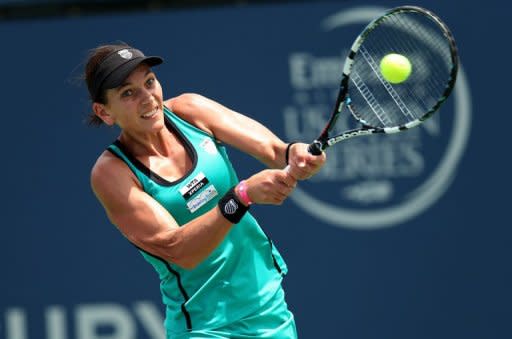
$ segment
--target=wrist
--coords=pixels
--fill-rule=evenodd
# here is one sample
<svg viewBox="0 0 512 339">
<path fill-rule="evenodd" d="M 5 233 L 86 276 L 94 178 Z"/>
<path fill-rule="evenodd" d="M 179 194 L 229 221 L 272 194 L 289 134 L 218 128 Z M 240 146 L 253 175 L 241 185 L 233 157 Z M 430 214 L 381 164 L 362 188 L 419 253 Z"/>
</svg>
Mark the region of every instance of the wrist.
<svg viewBox="0 0 512 339">
<path fill-rule="evenodd" d="M 240 200 L 238 195 L 235 191 L 236 187 L 232 187 L 218 202 L 218 207 L 222 215 L 229 221 L 234 224 L 238 224 L 249 208 L 249 207 L 243 204 Z"/>
<path fill-rule="evenodd" d="M 285 153 L 285 161 L 286 165 L 289 165 L 290 156 L 290 152 L 292 145 L 293 145 L 299 142 L 294 141 L 292 142 L 291 142 L 287 145 Z"/>
<path fill-rule="evenodd" d="M 249 206 L 253 203 L 248 194 L 248 188 L 247 184 L 245 180 L 243 180 L 235 187 L 235 191 L 238 196 L 241 203 L 245 205 L 245 206 Z"/>
</svg>

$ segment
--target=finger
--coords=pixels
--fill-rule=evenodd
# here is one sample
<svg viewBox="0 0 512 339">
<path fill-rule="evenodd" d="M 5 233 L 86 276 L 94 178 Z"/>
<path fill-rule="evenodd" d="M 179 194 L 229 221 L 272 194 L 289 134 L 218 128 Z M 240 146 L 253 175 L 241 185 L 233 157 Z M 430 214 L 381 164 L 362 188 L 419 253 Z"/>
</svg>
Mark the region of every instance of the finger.
<svg viewBox="0 0 512 339">
<path fill-rule="evenodd" d="M 278 177 L 275 177 L 279 180 L 278 181 L 282 183 L 288 187 L 292 187 L 292 188 L 296 186 L 297 179 L 296 176 L 296 170 L 293 165 L 289 167 L 288 166 L 286 171 L 282 171 Z"/>
<path fill-rule="evenodd" d="M 304 160 L 306 164 L 306 166 L 309 165 L 314 165 L 322 163 L 324 161 L 322 160 L 323 156 L 321 155 L 317 155 L 319 156 L 308 154 L 305 158 Z"/>
<path fill-rule="evenodd" d="M 300 169 L 299 171 L 295 165 L 288 165 L 286 168 L 287 175 L 288 174 L 291 178 L 292 180 L 297 181 L 295 180 L 300 180 L 301 173 Z M 286 181 L 286 179 L 281 179 L 284 181 Z"/>
<path fill-rule="evenodd" d="M 299 168 L 305 168 L 307 165 L 308 161 L 308 157 L 312 155 L 306 154 L 305 156 L 303 155 L 299 155 L 295 157 L 295 159 L 294 164 Z"/>
<path fill-rule="evenodd" d="M 290 188 L 294 188 L 295 187 L 297 183 L 297 179 L 292 175 L 286 175 L 283 181 L 286 186 Z"/>
<path fill-rule="evenodd" d="M 313 172 L 313 167 L 309 166 L 308 166 L 304 168 L 300 168 L 294 167 L 292 172 L 291 172 L 295 179 L 296 178 L 298 180 L 302 180 L 306 179 L 310 177 L 312 172 Z"/>
<path fill-rule="evenodd" d="M 283 180 L 280 180 L 276 181 L 274 188 L 272 191 L 280 196 L 284 195 L 285 196 L 286 196 L 293 190 L 294 180 L 288 183 Z"/>
<path fill-rule="evenodd" d="M 288 187 L 286 187 L 281 190 L 277 191 L 274 193 L 274 197 L 275 201 L 282 203 L 283 201 L 287 199 L 290 194 L 293 190 L 292 188 Z"/>
<path fill-rule="evenodd" d="M 284 170 L 288 176 L 292 177 L 293 180 L 298 180 L 298 174 L 295 166 L 287 165 Z M 283 180 L 284 182 L 284 179 Z"/>
<path fill-rule="evenodd" d="M 316 156 L 314 155 L 310 155 L 310 157 L 308 157 L 308 163 L 316 165 L 320 165 L 324 163 L 326 159 L 326 155 L 325 152 L 322 152 L 322 154 Z"/>
</svg>

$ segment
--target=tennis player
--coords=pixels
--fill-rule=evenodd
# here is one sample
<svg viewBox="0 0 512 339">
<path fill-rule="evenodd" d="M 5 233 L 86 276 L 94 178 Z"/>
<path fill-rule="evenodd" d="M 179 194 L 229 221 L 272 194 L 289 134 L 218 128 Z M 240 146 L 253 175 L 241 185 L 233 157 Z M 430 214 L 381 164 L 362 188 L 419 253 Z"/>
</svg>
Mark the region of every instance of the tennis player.
<svg viewBox="0 0 512 339">
<path fill-rule="evenodd" d="M 281 282 L 288 269 L 278 251 L 249 212 L 251 204 L 281 204 L 292 191 L 298 180 L 306 179 L 315 174 L 325 162 L 325 155 L 313 156 L 307 152 L 307 145 L 302 143 L 286 144 L 261 124 L 216 102 L 196 94 L 184 94 L 167 100 L 163 99 L 162 89 L 152 68 L 163 61 L 161 57 L 144 55 L 141 51 L 126 45 L 102 45 L 91 51 L 85 69 L 85 78 L 92 103 L 91 124 L 119 125 L 120 136 L 100 155 L 91 172 L 91 186 L 110 220 L 156 270 L 161 280 L 160 289 L 166 309 L 165 327 L 168 338 L 297 338 L 294 318 L 287 306 Z M 239 182 L 225 149 L 226 143 L 258 159 L 269 167 Z M 289 170 L 282 170 L 289 163 Z"/>
</svg>

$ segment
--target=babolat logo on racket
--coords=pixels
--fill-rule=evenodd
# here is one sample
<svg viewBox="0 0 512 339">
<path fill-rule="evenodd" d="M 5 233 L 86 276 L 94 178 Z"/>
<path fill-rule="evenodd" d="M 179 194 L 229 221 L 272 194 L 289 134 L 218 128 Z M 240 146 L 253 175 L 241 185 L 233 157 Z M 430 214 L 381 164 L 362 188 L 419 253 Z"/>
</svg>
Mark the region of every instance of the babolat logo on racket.
<svg viewBox="0 0 512 339">
<path fill-rule="evenodd" d="M 409 93 L 417 98 L 418 106 L 433 91 L 425 82 L 433 76 L 432 60 L 446 58 L 434 44 L 439 42 L 434 39 L 420 39 L 416 50 L 402 52 L 411 62 L 412 70 L 407 68 L 405 74 L 395 71 L 393 61 L 384 63 L 389 74 L 379 73 L 368 79 L 368 73 L 378 70 L 383 58 L 375 58 L 373 46 L 357 45 L 354 40 L 372 20 L 381 16 L 388 9 L 375 7 L 357 7 L 334 13 L 320 21 L 321 33 L 312 32 L 310 40 L 304 42 L 305 48 L 290 52 L 288 62 L 290 85 L 292 94 L 283 110 L 284 132 L 286 139 L 310 142 L 317 139 L 331 115 L 339 91 L 342 74 L 351 71 L 348 87 L 360 92 L 353 93 L 351 102 L 341 102 L 343 109 L 336 121 L 332 136 L 340 135 L 338 139 L 327 141 L 327 162 L 319 173 L 296 189 L 290 198 L 304 211 L 326 223 L 341 227 L 359 229 L 372 229 L 392 226 L 411 220 L 427 210 L 446 192 L 455 176 L 458 164 L 465 150 L 471 126 L 471 104 L 469 88 L 464 72 L 459 64 L 456 85 L 449 99 L 438 112 L 421 124 L 423 117 L 411 115 L 421 109 L 411 103 Z M 404 126 L 390 128 L 386 131 L 402 133 L 366 135 L 375 132 L 360 129 L 366 119 L 370 119 L 374 111 L 374 120 L 367 123 L 388 128 L 388 113 L 396 112 L 396 118 L 404 120 Z M 389 98 L 380 101 L 377 86 L 383 87 Z M 371 66 L 368 72 L 355 72 L 362 62 Z M 371 106 L 370 113 L 356 111 L 363 105 Z M 360 46 L 352 64 L 347 65 L 346 60 L 351 58 Z M 436 28 L 434 24 L 424 29 L 428 32 Z M 396 53 L 390 49 L 381 55 Z M 410 88 L 415 92 L 403 92 L 404 88 Z M 417 23 L 416 17 L 406 23 Z M 450 74 L 448 62 L 445 73 Z M 409 34 L 409 29 L 398 34 Z"/>
</svg>

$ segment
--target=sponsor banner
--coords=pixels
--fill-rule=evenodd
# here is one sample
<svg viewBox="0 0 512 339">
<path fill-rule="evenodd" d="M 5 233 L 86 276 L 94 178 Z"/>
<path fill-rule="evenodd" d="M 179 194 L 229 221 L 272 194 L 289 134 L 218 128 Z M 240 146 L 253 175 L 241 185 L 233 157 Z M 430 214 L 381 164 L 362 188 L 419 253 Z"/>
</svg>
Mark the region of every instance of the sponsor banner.
<svg viewBox="0 0 512 339">
<path fill-rule="evenodd" d="M 163 326 L 163 317 L 162 306 L 150 301 L 137 301 L 130 305 L 104 301 L 100 303 L 80 304 L 69 307 L 62 305 L 49 305 L 36 314 L 33 307 L 31 310 L 21 307 L 12 307 L 2 310 L 0 328 L 4 332 L 2 338 L 11 339 L 27 339 L 31 338 L 46 339 L 98 339 L 102 338 L 117 339 L 145 338 L 158 339 L 165 339 L 165 332 Z M 42 321 L 42 326 L 37 327 L 29 325 L 36 323 L 40 325 Z"/>
</svg>

